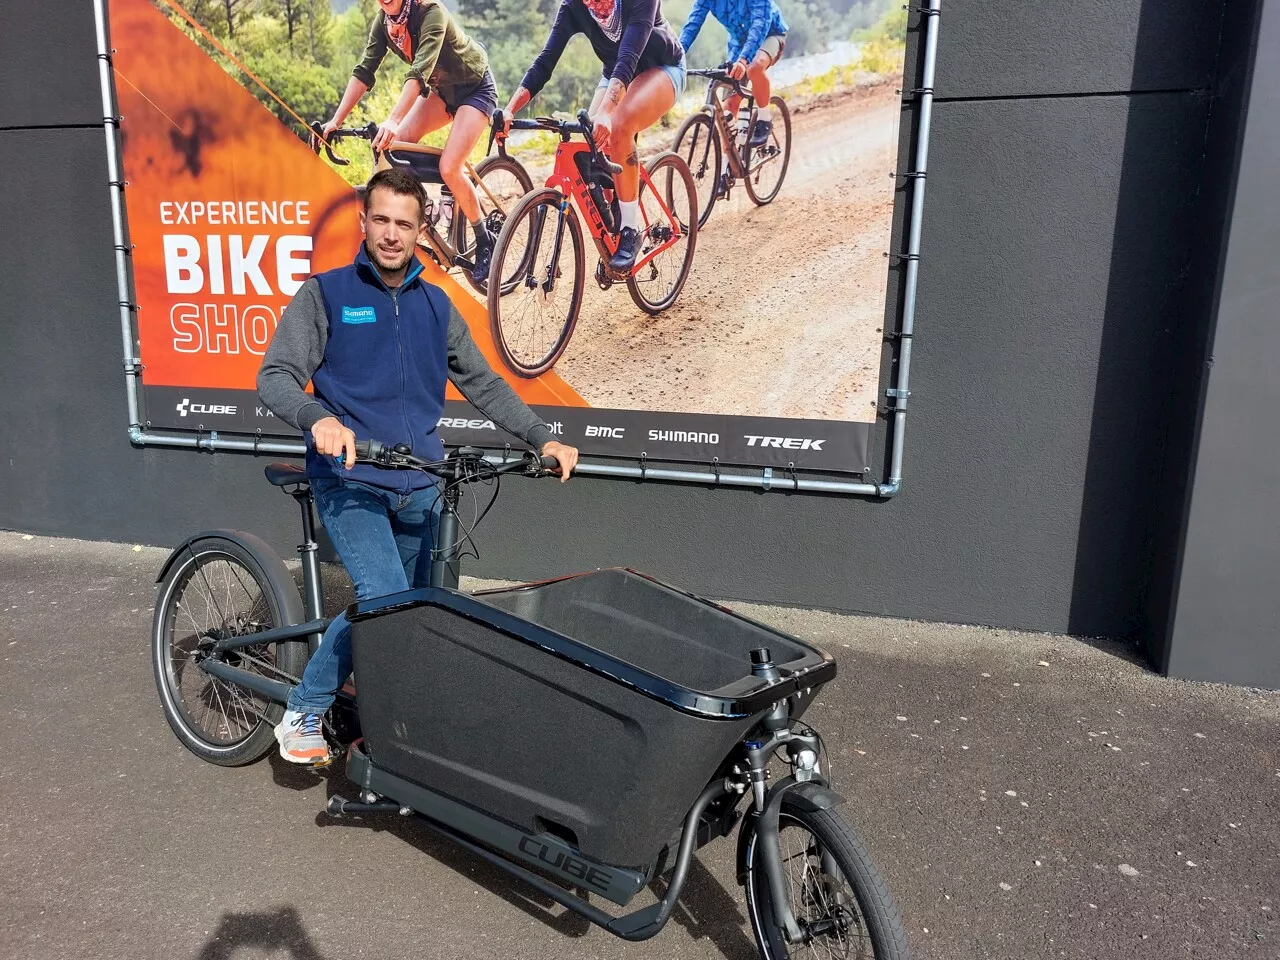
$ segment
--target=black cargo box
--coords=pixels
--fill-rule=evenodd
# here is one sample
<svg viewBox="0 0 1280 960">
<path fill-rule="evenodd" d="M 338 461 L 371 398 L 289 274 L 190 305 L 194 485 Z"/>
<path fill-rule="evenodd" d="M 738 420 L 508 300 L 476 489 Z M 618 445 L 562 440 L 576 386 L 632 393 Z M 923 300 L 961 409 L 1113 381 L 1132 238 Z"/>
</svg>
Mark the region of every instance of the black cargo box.
<svg viewBox="0 0 1280 960">
<path fill-rule="evenodd" d="M 800 715 L 816 688 L 836 675 L 833 659 L 812 646 L 630 570 L 610 569 L 528 586 L 470 595 L 430 587 L 356 604 L 349 610 L 360 715 L 367 753 L 376 767 L 488 813 L 532 834 L 552 833 L 601 863 L 647 870 L 725 757 L 774 701 L 794 695 L 793 717 Z M 751 674 L 750 650 L 768 646 L 783 678 L 771 683 Z"/>
</svg>

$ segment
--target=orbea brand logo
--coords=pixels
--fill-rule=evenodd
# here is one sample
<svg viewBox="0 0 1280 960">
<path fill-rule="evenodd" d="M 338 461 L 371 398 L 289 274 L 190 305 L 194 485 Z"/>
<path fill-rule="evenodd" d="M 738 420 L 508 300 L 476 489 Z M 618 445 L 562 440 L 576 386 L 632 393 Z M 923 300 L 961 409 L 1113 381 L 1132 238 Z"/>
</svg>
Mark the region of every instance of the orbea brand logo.
<svg viewBox="0 0 1280 960">
<path fill-rule="evenodd" d="M 443 427 L 457 429 L 473 429 L 496 430 L 495 424 L 491 420 L 477 419 L 457 418 L 443 417 L 438 420 L 438 427 Z"/>
<path fill-rule="evenodd" d="M 743 435 L 749 447 L 766 447 L 784 449 L 815 450 L 821 450 L 826 438 L 815 439 L 805 438 L 760 436 L 754 435 Z"/>
<path fill-rule="evenodd" d="M 189 414 L 203 414 L 236 415 L 238 407 L 231 405 L 215 405 L 192 403 L 189 398 L 185 398 L 176 405 L 176 410 L 180 416 L 185 417 Z"/>
<path fill-rule="evenodd" d="M 625 427 L 616 427 L 587 425 L 585 428 L 585 436 L 589 438 L 597 437 L 602 438 L 607 438 L 624 439 Z"/>
</svg>

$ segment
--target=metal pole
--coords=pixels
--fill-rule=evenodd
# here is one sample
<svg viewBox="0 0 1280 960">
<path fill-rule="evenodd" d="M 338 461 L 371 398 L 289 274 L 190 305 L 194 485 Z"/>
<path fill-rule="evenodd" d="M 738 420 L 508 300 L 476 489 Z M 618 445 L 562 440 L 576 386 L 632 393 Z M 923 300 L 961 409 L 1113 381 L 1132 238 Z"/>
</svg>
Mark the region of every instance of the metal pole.
<svg viewBox="0 0 1280 960">
<path fill-rule="evenodd" d="M 926 20 L 925 47 L 916 151 L 913 170 L 911 212 L 906 263 L 906 285 L 902 323 L 900 331 L 901 347 L 894 396 L 896 400 L 888 487 L 888 495 L 895 494 L 901 487 L 907 401 L 909 397 L 909 377 L 913 338 L 924 200 L 936 59 L 938 26 L 941 0 L 930 0 L 928 9 L 924 13 Z"/>
<path fill-rule="evenodd" d="M 799 492 L 814 492 L 874 496 L 884 496 L 885 484 L 792 477 L 779 478 L 770 471 L 768 475 L 734 474 L 630 466 L 580 461 L 574 475 L 641 480 L 660 480 L 702 484 L 710 486 L 727 486 Z M 215 431 L 195 436 L 146 432 L 136 427 L 130 431 L 130 440 L 135 444 L 191 448 L 213 452 L 221 450 L 298 455 L 305 454 L 305 445 L 300 441 L 250 439 L 241 437 L 222 437 Z M 493 462 L 502 462 L 502 457 L 490 456 Z"/>
<path fill-rule="evenodd" d="M 106 0 L 94 0 L 94 7 L 99 69 L 111 202 L 119 310 L 121 327 L 129 422 L 131 429 L 140 423 L 137 384 L 141 371 L 141 364 L 134 347 L 132 307 L 130 302 L 127 258 L 129 251 L 125 235 L 125 219 L 123 193 L 125 184 L 121 177 L 116 131 L 120 118 L 114 114 L 114 98 L 112 94 L 111 59 L 113 52 L 108 46 Z"/>
</svg>

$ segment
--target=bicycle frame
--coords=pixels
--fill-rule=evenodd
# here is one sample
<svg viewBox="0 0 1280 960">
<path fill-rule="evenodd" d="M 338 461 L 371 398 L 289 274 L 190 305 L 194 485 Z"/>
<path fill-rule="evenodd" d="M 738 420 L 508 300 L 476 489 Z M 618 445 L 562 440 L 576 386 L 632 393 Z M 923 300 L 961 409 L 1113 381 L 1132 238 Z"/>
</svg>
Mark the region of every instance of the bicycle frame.
<svg viewBox="0 0 1280 960">
<path fill-rule="evenodd" d="M 574 203 L 587 225 L 601 258 L 607 261 L 617 250 L 619 237 L 608 230 L 583 178 L 576 160 L 576 155 L 593 150 L 586 142 L 571 142 L 565 139 L 557 147 L 554 168 L 545 185 L 560 192 L 568 202 Z M 642 190 L 646 184 L 672 231 L 671 237 L 637 260 L 632 270 L 633 276 L 658 255 L 677 243 L 684 236 L 679 223 L 650 178 L 647 170 L 642 164 L 639 169 Z M 558 259 L 564 229 L 562 217 L 557 226 L 553 260 Z M 641 205 L 642 233 L 647 232 L 652 225 L 646 212 Z M 541 236 L 535 235 L 531 244 L 531 249 L 536 249 Z"/>
<path fill-rule="evenodd" d="M 738 83 L 736 90 L 734 84 L 716 79 L 709 84 L 705 101 L 699 112 L 710 116 L 724 147 L 724 153 L 732 175 L 739 179 L 745 179 L 750 172 L 744 167 L 740 153 L 737 148 L 736 137 L 726 121 L 726 110 L 719 95 L 722 89 L 729 91 L 731 95 L 745 96 L 751 93 L 749 85 Z M 752 123 L 755 118 L 757 108 L 752 101 Z"/>
</svg>

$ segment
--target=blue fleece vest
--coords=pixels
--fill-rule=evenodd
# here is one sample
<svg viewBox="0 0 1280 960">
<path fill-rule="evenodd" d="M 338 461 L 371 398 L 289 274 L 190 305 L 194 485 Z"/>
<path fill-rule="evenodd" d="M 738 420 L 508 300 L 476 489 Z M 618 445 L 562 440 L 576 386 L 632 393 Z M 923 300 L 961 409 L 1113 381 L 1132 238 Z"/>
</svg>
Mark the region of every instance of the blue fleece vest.
<svg viewBox="0 0 1280 960">
<path fill-rule="evenodd" d="M 442 289 L 421 279 L 422 265 L 415 257 L 402 285 L 394 291 L 386 287 L 362 245 L 353 264 L 317 275 L 328 320 L 328 337 L 322 362 L 311 379 L 315 397 L 361 440 L 376 439 L 389 446 L 406 442 L 417 457 L 442 459 L 444 450 L 436 428 L 443 409 L 448 361 L 447 331 L 452 306 Z M 434 483 L 433 478 L 417 471 L 384 469 L 371 464 L 358 464 L 350 472 L 309 446 L 306 458 L 307 475 L 313 478 L 345 477 L 402 493 Z"/>
</svg>

